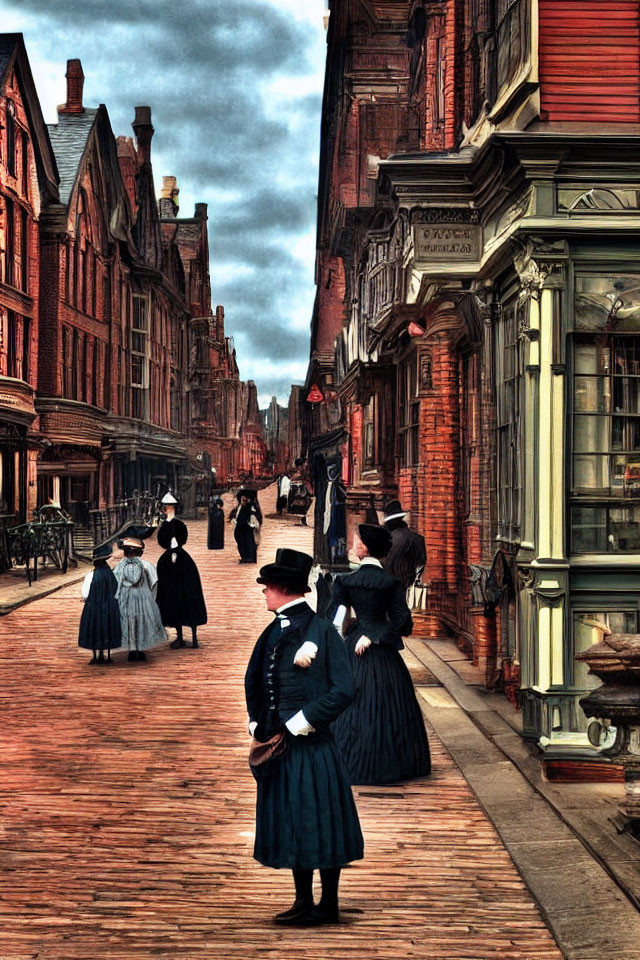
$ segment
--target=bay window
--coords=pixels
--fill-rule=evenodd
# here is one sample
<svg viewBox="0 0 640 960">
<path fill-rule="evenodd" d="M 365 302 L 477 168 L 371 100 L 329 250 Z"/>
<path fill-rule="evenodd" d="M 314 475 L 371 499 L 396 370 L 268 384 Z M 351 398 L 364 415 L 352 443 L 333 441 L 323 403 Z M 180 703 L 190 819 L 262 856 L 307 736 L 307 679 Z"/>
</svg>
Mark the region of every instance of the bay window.
<svg viewBox="0 0 640 960">
<path fill-rule="evenodd" d="M 572 475 L 571 492 L 571 547 L 573 553 L 640 553 L 640 275 L 610 277 L 584 274 L 576 278 L 575 317 L 573 339 Z"/>
</svg>

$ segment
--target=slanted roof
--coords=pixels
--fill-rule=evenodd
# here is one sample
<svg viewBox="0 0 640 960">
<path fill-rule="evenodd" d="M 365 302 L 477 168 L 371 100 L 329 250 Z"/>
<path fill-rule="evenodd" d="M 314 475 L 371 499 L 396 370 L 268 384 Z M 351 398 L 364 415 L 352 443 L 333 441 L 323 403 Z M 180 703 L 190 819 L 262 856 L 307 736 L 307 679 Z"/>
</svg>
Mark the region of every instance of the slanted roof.
<svg viewBox="0 0 640 960">
<path fill-rule="evenodd" d="M 98 110 L 90 108 L 85 108 L 82 114 L 59 114 L 58 123 L 48 125 L 49 135 L 55 156 L 60 177 L 60 202 L 65 205 L 69 203 L 80 165 Z"/>
<path fill-rule="evenodd" d="M 32 137 L 41 196 L 45 201 L 58 202 L 58 171 L 33 78 L 22 33 L 12 33 L 0 35 L 0 82 L 2 82 L 9 71 L 15 68 L 19 86 Z"/>
</svg>

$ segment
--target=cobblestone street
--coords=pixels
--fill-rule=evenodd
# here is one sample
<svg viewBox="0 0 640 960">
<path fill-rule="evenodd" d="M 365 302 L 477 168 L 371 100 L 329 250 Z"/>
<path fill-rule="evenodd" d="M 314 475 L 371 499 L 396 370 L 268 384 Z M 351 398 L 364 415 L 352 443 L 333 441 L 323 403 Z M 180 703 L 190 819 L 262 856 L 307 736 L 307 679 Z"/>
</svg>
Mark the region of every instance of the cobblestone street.
<svg viewBox="0 0 640 960">
<path fill-rule="evenodd" d="M 264 869 L 251 858 L 255 786 L 247 765 L 248 742 L 242 683 L 247 657 L 260 630 L 269 620 L 253 566 L 239 565 L 231 529 L 227 524 L 225 552 L 207 552 L 205 522 L 191 523 L 188 546 L 202 573 L 210 621 L 201 631 L 201 649 L 153 650 L 146 663 L 131 663 L 119 652 L 112 670 L 88 668 L 88 653 L 78 650 L 79 585 L 71 586 L 0 618 L 2 687 L 2 743 L 0 787 L 0 959 L 91 960 L 271 958 L 432 958 L 440 960 L 552 960 L 561 956 L 501 841 L 453 761 L 430 730 L 434 769 L 431 778 L 396 787 L 355 789 L 366 844 L 365 859 L 344 871 L 341 889 L 343 924 L 314 931 L 284 931 L 271 925 L 271 916 L 292 901 L 291 874 Z M 260 495 L 266 519 L 258 559 L 266 563 L 280 544 L 310 550 L 312 530 L 273 517 L 274 487 Z M 145 556 L 154 560 L 159 552 L 154 539 Z M 415 669 L 416 684 L 428 679 Z"/>
</svg>

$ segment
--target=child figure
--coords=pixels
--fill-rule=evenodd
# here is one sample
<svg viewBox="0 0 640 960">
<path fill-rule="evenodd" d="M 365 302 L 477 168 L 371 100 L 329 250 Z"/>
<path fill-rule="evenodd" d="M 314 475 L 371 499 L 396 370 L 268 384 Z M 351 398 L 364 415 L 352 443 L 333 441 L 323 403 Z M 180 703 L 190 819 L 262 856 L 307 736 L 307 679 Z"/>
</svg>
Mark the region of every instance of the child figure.
<svg viewBox="0 0 640 960">
<path fill-rule="evenodd" d="M 93 655 L 90 664 L 112 664 L 111 650 L 121 646 L 122 640 L 120 613 L 116 595 L 118 583 L 107 561 L 112 556 L 112 543 L 106 543 L 93 550 L 93 570 L 86 575 L 81 588 L 81 595 L 85 602 L 80 622 L 78 644 L 80 648 L 92 650 Z"/>
<path fill-rule="evenodd" d="M 117 565 L 114 571 L 118 584 L 117 596 L 120 612 L 123 641 L 129 652 L 128 661 L 146 660 L 146 650 L 166 641 L 166 633 L 155 598 L 157 579 L 155 567 L 149 562 L 141 559 L 144 548 L 142 540 L 134 536 L 126 536 L 122 542 L 124 557 Z"/>
</svg>

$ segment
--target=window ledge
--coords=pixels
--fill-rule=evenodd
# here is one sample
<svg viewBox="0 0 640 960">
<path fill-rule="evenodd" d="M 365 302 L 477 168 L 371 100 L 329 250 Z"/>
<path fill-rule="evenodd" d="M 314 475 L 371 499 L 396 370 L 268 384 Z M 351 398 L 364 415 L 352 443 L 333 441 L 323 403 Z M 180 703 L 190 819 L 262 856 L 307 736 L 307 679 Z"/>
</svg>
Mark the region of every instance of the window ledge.
<svg viewBox="0 0 640 960">
<path fill-rule="evenodd" d="M 570 556 L 569 560 L 570 566 L 596 566 L 600 567 L 604 565 L 613 566 L 622 566 L 629 565 L 637 568 L 640 558 L 640 552 L 636 553 L 618 554 L 592 554 L 576 555 Z"/>
</svg>

